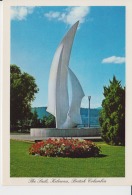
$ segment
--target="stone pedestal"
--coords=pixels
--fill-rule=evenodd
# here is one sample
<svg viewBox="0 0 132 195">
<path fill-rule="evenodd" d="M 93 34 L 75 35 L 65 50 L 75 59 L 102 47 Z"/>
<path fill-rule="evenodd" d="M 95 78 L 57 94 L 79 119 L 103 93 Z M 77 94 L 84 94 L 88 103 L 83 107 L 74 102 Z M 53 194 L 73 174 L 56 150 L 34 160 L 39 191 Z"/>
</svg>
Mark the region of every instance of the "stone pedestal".
<svg viewBox="0 0 132 195">
<path fill-rule="evenodd" d="M 34 137 L 40 137 L 44 138 L 49 137 L 97 137 L 101 135 L 101 133 L 100 128 L 78 128 L 68 129 L 64 129 L 48 128 L 31 128 L 30 133 L 31 136 Z"/>
</svg>

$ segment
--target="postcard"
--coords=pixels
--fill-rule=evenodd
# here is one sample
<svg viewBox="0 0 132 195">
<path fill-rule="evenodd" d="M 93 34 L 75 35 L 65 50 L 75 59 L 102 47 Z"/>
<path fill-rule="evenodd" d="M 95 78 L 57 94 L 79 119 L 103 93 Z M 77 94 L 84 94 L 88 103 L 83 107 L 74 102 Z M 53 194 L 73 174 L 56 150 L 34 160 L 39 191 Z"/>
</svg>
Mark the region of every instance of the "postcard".
<svg viewBox="0 0 132 195">
<path fill-rule="evenodd" d="M 53 1 L 40 0 L 38 1 L 32 0 L 28 1 L 22 0 L 5 0 L 3 3 L 3 65 L 2 70 L 3 80 L 2 93 L 3 97 L 2 108 L 2 141 L 3 163 L 3 185 L 17 185 L 40 186 L 51 185 L 55 186 L 60 185 L 73 186 L 82 185 L 86 186 L 123 185 L 132 185 L 132 173 L 131 166 L 132 162 L 131 141 L 131 113 L 132 107 L 131 100 L 132 96 L 131 91 L 131 38 L 132 30 L 131 26 L 132 12 L 132 3 L 129 1 L 114 1 L 108 2 L 100 0 L 92 1 L 84 0 L 70 1 L 64 2 L 59 0 Z"/>
</svg>

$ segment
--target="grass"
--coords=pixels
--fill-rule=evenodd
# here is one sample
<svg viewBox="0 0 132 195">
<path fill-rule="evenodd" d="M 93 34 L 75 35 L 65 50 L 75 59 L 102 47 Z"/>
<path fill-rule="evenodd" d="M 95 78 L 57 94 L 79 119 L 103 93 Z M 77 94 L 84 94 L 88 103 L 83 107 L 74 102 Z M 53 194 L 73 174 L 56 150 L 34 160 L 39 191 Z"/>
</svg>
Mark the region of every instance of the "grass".
<svg viewBox="0 0 132 195">
<path fill-rule="evenodd" d="M 20 141 L 11 140 L 10 155 L 10 176 L 13 177 L 124 177 L 125 175 L 125 147 L 121 146 L 112 146 L 108 145 L 103 142 L 97 142 L 96 144 L 100 146 L 102 151 L 102 156 L 101 157 L 81 158 L 65 158 L 45 157 L 29 155 L 28 150 L 31 144 L 32 143 L 28 143 Z"/>
</svg>

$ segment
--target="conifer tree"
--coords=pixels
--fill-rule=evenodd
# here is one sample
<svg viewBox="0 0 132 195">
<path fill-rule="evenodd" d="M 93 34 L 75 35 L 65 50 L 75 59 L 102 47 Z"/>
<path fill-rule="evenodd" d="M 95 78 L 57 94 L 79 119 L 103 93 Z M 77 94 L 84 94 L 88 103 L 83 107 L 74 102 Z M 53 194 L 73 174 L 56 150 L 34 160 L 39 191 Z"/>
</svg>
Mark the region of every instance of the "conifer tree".
<svg viewBox="0 0 132 195">
<path fill-rule="evenodd" d="M 102 133 L 102 137 L 106 143 L 114 145 L 124 145 L 125 143 L 125 87 L 124 89 L 121 85 L 121 82 L 117 80 L 115 76 L 114 76 L 112 81 L 110 81 L 110 85 L 108 87 L 104 86 L 104 99 L 102 102 L 102 110 L 100 115 L 100 119 L 99 119 L 101 127 Z"/>
</svg>

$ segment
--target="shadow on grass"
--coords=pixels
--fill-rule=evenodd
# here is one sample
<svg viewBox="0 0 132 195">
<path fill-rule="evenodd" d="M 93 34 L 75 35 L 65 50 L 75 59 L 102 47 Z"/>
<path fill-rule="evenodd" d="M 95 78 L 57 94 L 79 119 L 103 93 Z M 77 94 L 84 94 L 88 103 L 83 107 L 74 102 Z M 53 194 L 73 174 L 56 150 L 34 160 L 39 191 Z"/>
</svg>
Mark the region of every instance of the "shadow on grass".
<svg viewBox="0 0 132 195">
<path fill-rule="evenodd" d="M 97 157 L 100 158 L 107 157 L 109 155 L 101 154 Z"/>
<path fill-rule="evenodd" d="M 104 154 L 100 154 L 97 156 L 45 156 L 37 154 L 28 154 L 30 155 L 43 157 L 52 158 L 64 158 L 77 159 L 81 159 L 81 158 L 85 159 L 88 158 L 86 159 L 91 158 L 103 158 L 109 156 Z"/>
</svg>

